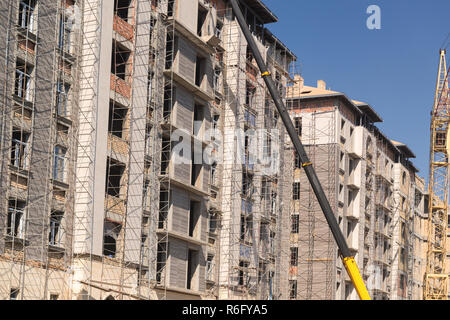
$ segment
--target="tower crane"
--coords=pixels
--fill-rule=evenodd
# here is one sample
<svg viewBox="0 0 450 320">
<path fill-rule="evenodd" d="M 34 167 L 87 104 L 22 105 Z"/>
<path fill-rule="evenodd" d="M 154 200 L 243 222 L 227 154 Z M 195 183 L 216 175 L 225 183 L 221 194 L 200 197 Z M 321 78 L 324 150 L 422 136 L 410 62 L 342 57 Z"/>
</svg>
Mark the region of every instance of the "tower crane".
<svg viewBox="0 0 450 320">
<path fill-rule="evenodd" d="M 447 72 L 446 63 L 446 50 L 440 50 L 439 67 L 435 95 L 435 99 L 431 119 L 430 165 L 429 176 L 429 192 L 428 245 L 426 271 L 424 278 L 424 294 L 423 296 L 425 300 L 448 300 L 448 274 L 446 268 L 447 251 L 446 246 L 448 222 L 449 173 L 450 135 L 450 94 L 449 96 L 450 68 Z"/>
</svg>

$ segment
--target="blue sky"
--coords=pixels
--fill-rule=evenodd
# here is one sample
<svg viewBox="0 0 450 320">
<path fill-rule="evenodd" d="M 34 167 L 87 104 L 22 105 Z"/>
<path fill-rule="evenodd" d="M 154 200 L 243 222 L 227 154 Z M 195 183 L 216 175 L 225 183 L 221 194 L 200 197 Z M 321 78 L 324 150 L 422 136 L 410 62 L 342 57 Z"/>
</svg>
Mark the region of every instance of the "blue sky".
<svg viewBox="0 0 450 320">
<path fill-rule="evenodd" d="M 280 22 L 266 26 L 298 56 L 306 85 L 315 85 L 317 80 L 324 79 L 330 89 L 346 93 L 350 98 L 369 103 L 385 121 L 377 125 L 389 138 L 407 144 L 417 156 L 413 161 L 423 178 L 428 178 L 430 114 L 434 98 L 439 56 L 439 50 L 450 30 L 450 0 L 384 0 L 380 1 L 350 0 L 318 0 L 312 1 L 290 0 L 264 0 L 265 4 L 278 16 Z M 381 30 L 370 30 L 366 27 L 367 9 L 372 3 L 381 7 Z"/>
</svg>

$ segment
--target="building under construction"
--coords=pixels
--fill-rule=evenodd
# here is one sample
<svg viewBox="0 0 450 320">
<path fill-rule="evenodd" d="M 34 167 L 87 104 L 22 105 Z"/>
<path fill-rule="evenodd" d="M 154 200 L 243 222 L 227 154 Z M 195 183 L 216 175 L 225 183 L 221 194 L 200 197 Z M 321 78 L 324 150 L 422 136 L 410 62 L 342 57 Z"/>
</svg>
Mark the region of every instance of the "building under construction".
<svg viewBox="0 0 450 320">
<path fill-rule="evenodd" d="M 286 142 L 282 124 L 267 92 L 250 51 L 227 2 L 220 0 L 9 0 L 0 2 L 1 162 L 0 195 L 0 299 L 280 299 L 288 278 L 281 263 L 290 248 L 283 248 L 283 229 L 288 228 L 291 184 L 280 172 L 291 152 L 283 152 Z M 296 56 L 264 26 L 278 19 L 260 0 L 240 1 L 248 23 L 284 97 L 291 66 Z"/>
<path fill-rule="evenodd" d="M 0 299 L 154 299 L 357 299 L 353 288 L 339 258 L 336 245 L 291 144 L 243 34 L 227 0 L 0 0 L 0 225 Z M 294 122 L 362 272 L 373 299 L 421 299 L 424 268 L 427 196 L 424 184 L 410 160 L 415 156 L 406 145 L 388 139 L 374 124 L 383 121 L 369 104 L 351 100 L 342 93 L 326 90 L 324 82 L 309 88 L 293 73 L 297 58 L 265 25 L 278 22 L 276 15 L 259 0 L 240 0 L 249 27 L 283 98 L 288 97 L 287 104 Z"/>
<path fill-rule="evenodd" d="M 409 160 L 416 156 L 405 144 L 390 140 L 375 126 L 383 120 L 369 104 L 352 100 L 342 93 L 327 89 L 324 81 L 318 81 L 317 87 L 305 86 L 302 78 L 297 76 L 294 86 L 288 88 L 288 107 L 294 124 L 316 170 L 341 228 L 360 268 L 372 299 L 422 299 L 422 286 L 426 260 L 426 219 L 427 197 L 424 180 L 417 175 L 418 171 Z M 295 159 L 291 214 L 289 286 L 289 299 L 357 299 L 356 293 L 339 257 L 335 243 L 315 196 L 298 159 Z"/>
</svg>

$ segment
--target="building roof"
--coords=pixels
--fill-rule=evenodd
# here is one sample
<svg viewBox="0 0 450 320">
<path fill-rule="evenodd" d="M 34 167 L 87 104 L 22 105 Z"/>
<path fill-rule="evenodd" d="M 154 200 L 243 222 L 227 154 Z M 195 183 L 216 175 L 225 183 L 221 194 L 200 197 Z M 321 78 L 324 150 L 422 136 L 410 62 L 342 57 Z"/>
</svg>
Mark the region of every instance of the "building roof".
<svg viewBox="0 0 450 320">
<path fill-rule="evenodd" d="M 285 51 L 287 55 L 291 56 L 295 62 L 297 60 L 297 56 L 280 40 L 268 29 L 266 28 L 264 28 L 264 32 L 266 39 L 268 39 L 276 43 L 277 49 L 280 49 Z"/>
<path fill-rule="evenodd" d="M 383 122 L 383 120 L 370 105 L 364 102 L 353 100 L 353 102 L 362 112 L 368 116 L 373 123 L 379 123 Z"/>
<path fill-rule="evenodd" d="M 362 114 L 362 112 L 351 99 L 348 98 L 344 93 L 313 87 L 307 86 L 303 86 L 301 92 L 299 92 L 299 86 L 293 86 L 288 88 L 287 97 L 289 99 L 298 99 L 303 100 L 319 98 L 336 97 L 340 97 L 344 99 L 358 114 Z"/>
<path fill-rule="evenodd" d="M 416 156 L 412 151 L 407 145 L 397 141 L 391 140 L 394 145 L 407 157 L 405 158 L 416 158 Z"/>
<path fill-rule="evenodd" d="M 262 21 L 264 24 L 278 22 L 278 17 L 260 0 L 240 0 L 241 2 L 246 4 Z"/>
</svg>

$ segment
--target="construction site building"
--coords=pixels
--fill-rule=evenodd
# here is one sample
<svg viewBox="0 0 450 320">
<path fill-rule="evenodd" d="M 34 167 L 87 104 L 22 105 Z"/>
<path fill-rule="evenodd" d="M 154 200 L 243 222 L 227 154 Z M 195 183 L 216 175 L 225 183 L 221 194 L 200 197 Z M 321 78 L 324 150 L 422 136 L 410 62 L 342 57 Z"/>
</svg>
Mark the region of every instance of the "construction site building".
<svg viewBox="0 0 450 320">
<path fill-rule="evenodd" d="M 414 153 L 404 144 L 388 139 L 376 126 L 382 119 L 369 104 L 349 99 L 344 93 L 328 90 L 324 81 L 318 80 L 317 87 L 305 86 L 303 78 L 297 76 L 295 85 L 288 88 L 288 106 L 293 122 L 313 164 L 341 228 L 354 255 L 372 299 L 421 299 L 426 245 L 425 228 L 427 200 L 424 180 L 417 176 L 418 171 L 409 159 L 415 158 Z M 356 292 L 344 268 L 328 225 L 299 161 L 295 158 L 295 164 L 291 210 L 289 299 L 336 299 L 349 300 L 358 299 Z"/>
<path fill-rule="evenodd" d="M 0 149 L 2 153 L 0 172 L 0 299 L 280 299 L 288 278 L 286 273 L 289 236 L 282 231 L 288 228 L 292 177 L 284 175 L 286 166 L 294 164 L 281 121 L 260 76 L 255 62 L 227 1 L 217 0 L 8 0 L 0 2 Z M 290 67 L 297 57 L 264 26 L 277 21 L 277 17 L 259 0 L 241 1 L 245 16 L 283 97 L 289 81 Z"/>
</svg>

